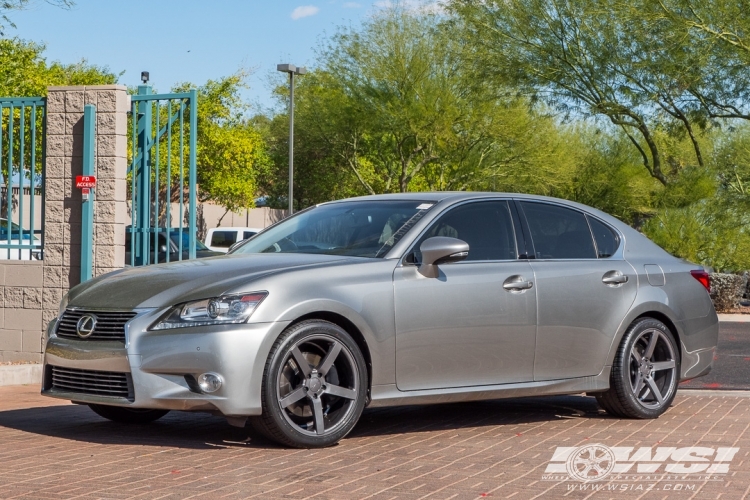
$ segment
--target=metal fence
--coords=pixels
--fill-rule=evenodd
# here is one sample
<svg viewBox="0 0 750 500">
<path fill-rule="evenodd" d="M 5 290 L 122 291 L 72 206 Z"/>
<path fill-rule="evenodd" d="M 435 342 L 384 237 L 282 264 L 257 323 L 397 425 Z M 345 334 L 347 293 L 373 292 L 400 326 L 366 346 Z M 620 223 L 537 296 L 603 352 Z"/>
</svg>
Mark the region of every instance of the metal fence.
<svg viewBox="0 0 750 500">
<path fill-rule="evenodd" d="M 45 99 L 41 97 L 34 98 L 0 98 L 0 172 L 2 179 L 0 186 L 0 260 L 29 260 L 42 258 L 44 238 L 43 224 L 44 202 L 44 154 L 45 122 Z M 36 221 L 39 216 L 40 222 Z"/>
<path fill-rule="evenodd" d="M 135 266 L 196 257 L 196 148 L 197 126 L 197 94 L 195 90 L 184 93 L 162 94 L 151 94 L 151 86 L 140 86 L 138 95 L 131 96 L 132 102 L 131 117 L 132 145 L 129 172 L 131 207 L 131 223 L 126 232 L 126 263 Z M 174 204 L 178 210 L 176 228 L 174 221 Z"/>
</svg>

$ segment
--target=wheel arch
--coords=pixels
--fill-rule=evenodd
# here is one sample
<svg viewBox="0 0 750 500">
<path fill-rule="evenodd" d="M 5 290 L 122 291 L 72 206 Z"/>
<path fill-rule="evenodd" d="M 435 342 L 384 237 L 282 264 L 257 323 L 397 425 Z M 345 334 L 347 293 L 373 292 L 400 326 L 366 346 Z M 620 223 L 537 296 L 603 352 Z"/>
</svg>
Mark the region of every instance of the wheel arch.
<svg viewBox="0 0 750 500">
<path fill-rule="evenodd" d="M 680 356 L 682 359 L 682 348 L 683 344 L 681 340 L 681 335 L 676 325 L 671 318 L 662 312 L 658 311 L 648 311 L 641 314 L 633 320 L 630 324 L 642 318 L 651 318 L 660 321 L 666 325 L 670 330 L 674 336 L 677 343 L 680 348 Z"/>
<path fill-rule="evenodd" d="M 637 320 L 643 318 L 652 318 L 660 321 L 666 325 L 673 334 L 678 345 L 680 353 L 680 359 L 684 358 L 685 350 L 685 346 L 682 340 L 682 333 L 674 317 L 674 313 L 664 304 L 657 302 L 647 302 L 639 304 L 629 312 L 623 320 L 611 344 L 607 360 L 607 364 L 611 366 L 620 344 L 628 328 Z"/>
<path fill-rule="evenodd" d="M 369 346 L 360 328 L 347 317 L 335 312 L 322 310 L 307 313 L 296 318 L 288 325 L 290 327 L 307 320 L 312 320 L 316 319 L 326 321 L 335 324 L 343 329 L 350 335 L 357 345 L 362 353 L 365 359 L 368 378 L 368 384 L 367 388 L 368 394 L 368 403 L 370 398 L 370 390 L 372 383 L 372 357 Z"/>
</svg>

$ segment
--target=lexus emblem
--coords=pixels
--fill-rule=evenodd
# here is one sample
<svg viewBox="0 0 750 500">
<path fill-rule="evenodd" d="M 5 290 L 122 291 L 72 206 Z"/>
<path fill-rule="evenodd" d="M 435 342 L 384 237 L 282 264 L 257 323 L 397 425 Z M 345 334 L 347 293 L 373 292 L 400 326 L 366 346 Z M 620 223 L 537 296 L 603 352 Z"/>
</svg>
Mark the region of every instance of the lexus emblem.
<svg viewBox="0 0 750 500">
<path fill-rule="evenodd" d="M 95 315 L 87 314 L 81 317 L 78 321 L 76 327 L 77 334 L 82 338 L 86 338 L 90 337 L 93 333 L 96 326 L 97 319 Z"/>
</svg>

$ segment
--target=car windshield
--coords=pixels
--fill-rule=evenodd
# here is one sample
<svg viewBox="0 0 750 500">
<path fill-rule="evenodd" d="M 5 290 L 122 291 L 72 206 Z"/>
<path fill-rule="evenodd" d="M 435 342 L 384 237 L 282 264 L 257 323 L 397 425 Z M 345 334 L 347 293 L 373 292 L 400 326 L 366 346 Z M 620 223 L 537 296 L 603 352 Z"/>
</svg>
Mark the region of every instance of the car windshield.
<svg viewBox="0 0 750 500">
<path fill-rule="evenodd" d="M 230 253 L 236 254 L 253 253 L 307 253 L 382 258 L 434 204 L 434 202 L 414 201 L 349 201 L 321 205 L 301 212 L 285 220 L 242 244 Z"/>
<path fill-rule="evenodd" d="M 189 233 L 188 229 L 185 229 L 182 234 L 182 250 L 187 251 L 189 247 Z M 179 232 L 173 230 L 170 233 L 170 238 L 175 245 L 179 248 L 180 236 Z M 196 251 L 204 250 L 208 249 L 200 240 L 196 239 Z"/>
</svg>

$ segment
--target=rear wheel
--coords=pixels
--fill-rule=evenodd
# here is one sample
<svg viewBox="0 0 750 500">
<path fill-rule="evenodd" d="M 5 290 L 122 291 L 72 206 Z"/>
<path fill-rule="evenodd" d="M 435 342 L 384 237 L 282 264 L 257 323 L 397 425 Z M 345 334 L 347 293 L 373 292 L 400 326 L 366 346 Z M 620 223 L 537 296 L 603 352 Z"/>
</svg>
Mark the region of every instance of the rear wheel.
<svg viewBox="0 0 750 500">
<path fill-rule="evenodd" d="M 102 417 L 117 422 L 131 424 L 143 424 L 152 422 L 166 415 L 170 411 L 166 410 L 138 409 L 104 405 L 91 404 L 87 405 L 96 413 Z"/>
<path fill-rule="evenodd" d="M 261 434 L 284 445 L 302 448 L 313 448 L 331 446 L 348 434 L 358 421 L 365 404 L 367 384 L 367 373 L 363 356 L 357 345 L 347 332 L 337 325 L 321 320 L 308 320 L 295 325 L 284 332 L 274 344 L 265 367 L 262 385 L 262 415 L 253 419 L 252 424 Z"/>
<path fill-rule="evenodd" d="M 606 411 L 614 416 L 645 419 L 656 418 L 666 411 L 674 399 L 679 381 L 680 363 L 678 346 L 673 334 L 665 324 L 653 318 L 641 318 L 633 323 L 624 336 L 615 358 L 610 377 L 610 389 L 596 396 L 599 403 Z"/>
</svg>

